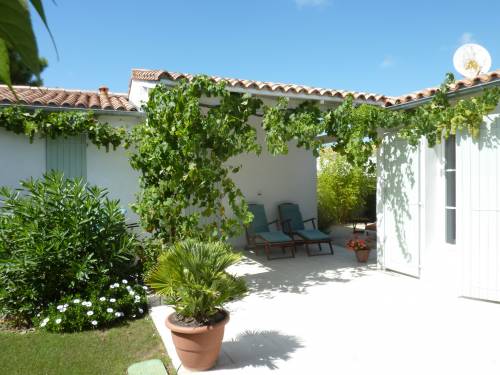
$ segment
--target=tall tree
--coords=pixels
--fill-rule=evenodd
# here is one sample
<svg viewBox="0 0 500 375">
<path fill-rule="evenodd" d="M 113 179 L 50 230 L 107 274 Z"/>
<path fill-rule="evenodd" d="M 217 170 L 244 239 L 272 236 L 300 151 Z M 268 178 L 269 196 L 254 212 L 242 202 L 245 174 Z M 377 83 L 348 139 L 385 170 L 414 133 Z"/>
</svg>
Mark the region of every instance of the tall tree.
<svg viewBox="0 0 500 375">
<path fill-rule="evenodd" d="M 39 86 L 43 86 L 43 81 L 39 74 L 36 74 L 29 66 L 24 63 L 19 54 L 19 53 L 13 50 L 9 49 L 9 55 L 10 69 L 11 81 L 13 85 L 20 85 Z M 40 73 L 49 65 L 46 59 L 42 57 L 38 57 L 38 62 L 40 69 Z"/>
</svg>

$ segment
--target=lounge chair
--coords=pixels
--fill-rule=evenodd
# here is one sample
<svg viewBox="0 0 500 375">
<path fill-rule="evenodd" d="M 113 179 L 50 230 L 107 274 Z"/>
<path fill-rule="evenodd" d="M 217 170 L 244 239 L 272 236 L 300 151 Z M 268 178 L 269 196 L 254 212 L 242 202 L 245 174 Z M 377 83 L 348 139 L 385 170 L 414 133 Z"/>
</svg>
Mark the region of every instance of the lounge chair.
<svg viewBox="0 0 500 375">
<path fill-rule="evenodd" d="M 283 203 L 278 206 L 279 214 L 284 227 L 284 231 L 293 238 L 296 236 L 300 237 L 299 244 L 303 244 L 305 245 L 308 256 L 334 254 L 332 242 L 330 236 L 321 231 L 316 228 L 315 218 L 304 220 L 297 204 L 289 203 Z M 317 244 L 319 248 L 319 252 L 311 253 L 309 246 L 312 244 Z M 322 252 L 321 244 L 328 244 L 330 248 L 330 252 Z M 312 229 L 306 229 L 304 223 L 311 222 L 313 227 Z"/>
<path fill-rule="evenodd" d="M 280 225 L 279 220 L 268 222 L 264 207 L 262 204 L 249 204 L 249 210 L 253 215 L 254 217 L 252 221 L 246 229 L 246 233 L 248 248 L 253 248 L 258 255 L 258 248 L 263 246 L 268 260 L 284 258 L 295 258 L 295 243 L 293 239 L 282 231 L 280 229 Z M 291 255 L 286 257 L 284 256 L 270 258 L 271 248 L 281 248 L 284 255 L 287 249 L 291 250 Z M 278 231 L 271 231 L 268 226 L 272 224 L 276 224 Z"/>
</svg>

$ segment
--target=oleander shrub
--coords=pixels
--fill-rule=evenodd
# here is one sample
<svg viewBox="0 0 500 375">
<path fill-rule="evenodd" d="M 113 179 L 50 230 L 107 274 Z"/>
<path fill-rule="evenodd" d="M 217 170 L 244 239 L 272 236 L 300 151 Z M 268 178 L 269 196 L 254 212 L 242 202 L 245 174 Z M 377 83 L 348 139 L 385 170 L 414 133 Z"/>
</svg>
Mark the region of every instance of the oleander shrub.
<svg viewBox="0 0 500 375">
<path fill-rule="evenodd" d="M 80 179 L 65 179 L 61 173 L 50 172 L 41 178 L 21 181 L 21 190 L 0 188 L 0 314 L 17 326 L 31 326 L 34 315 L 69 296 L 81 295 L 91 296 L 113 280 L 120 279 L 134 273 L 134 261 L 137 242 L 134 236 L 127 231 L 124 215 L 118 201 L 109 199 L 106 190 L 86 183 Z"/>
<path fill-rule="evenodd" d="M 77 294 L 66 296 L 56 303 L 50 304 L 33 319 L 35 326 L 51 332 L 77 332 L 89 329 L 106 328 L 120 323 L 126 320 L 140 318 L 146 313 L 147 309 L 146 287 L 141 285 L 136 278 L 127 278 L 111 284 L 100 291 L 95 290 L 90 295 L 84 296 Z"/>
</svg>

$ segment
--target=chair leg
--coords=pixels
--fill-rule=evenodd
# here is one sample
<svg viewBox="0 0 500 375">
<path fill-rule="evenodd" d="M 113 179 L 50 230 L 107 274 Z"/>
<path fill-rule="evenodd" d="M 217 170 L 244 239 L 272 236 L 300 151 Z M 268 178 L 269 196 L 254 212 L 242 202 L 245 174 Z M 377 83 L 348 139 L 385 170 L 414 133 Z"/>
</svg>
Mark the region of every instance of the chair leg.
<svg viewBox="0 0 500 375">
<path fill-rule="evenodd" d="M 265 249 L 267 260 L 271 260 L 270 257 L 270 248 L 268 243 L 266 241 L 265 245 Z"/>
<path fill-rule="evenodd" d="M 306 241 L 305 243 L 306 251 L 309 257 L 310 255 L 311 257 L 311 255 L 308 243 Z"/>
<path fill-rule="evenodd" d="M 290 247 L 292 254 L 292 258 L 295 258 L 296 248 L 295 242 L 291 248 Z"/>
<path fill-rule="evenodd" d="M 331 240 L 329 243 L 330 251 L 331 255 L 334 255 L 334 251 L 333 246 Z"/>
<path fill-rule="evenodd" d="M 319 251 L 322 251 L 321 243 L 318 243 L 319 249 Z"/>
</svg>

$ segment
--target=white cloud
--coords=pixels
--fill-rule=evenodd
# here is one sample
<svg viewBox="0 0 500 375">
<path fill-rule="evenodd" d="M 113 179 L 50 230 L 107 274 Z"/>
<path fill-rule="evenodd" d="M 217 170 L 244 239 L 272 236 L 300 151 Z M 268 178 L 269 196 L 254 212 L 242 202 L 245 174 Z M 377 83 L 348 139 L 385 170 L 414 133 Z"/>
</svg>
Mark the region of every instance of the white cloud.
<svg viewBox="0 0 500 375">
<path fill-rule="evenodd" d="M 470 43 L 475 43 L 475 41 L 472 33 L 468 32 L 464 32 L 461 36 L 459 40 L 460 45 Z"/>
<path fill-rule="evenodd" d="M 329 0 L 294 0 L 297 6 L 300 8 L 308 6 L 314 7 L 318 7 L 326 5 L 329 3 Z"/>
<path fill-rule="evenodd" d="M 384 58 L 379 65 L 380 68 L 385 69 L 392 67 L 395 65 L 395 61 L 392 56 L 385 56 Z"/>
</svg>

